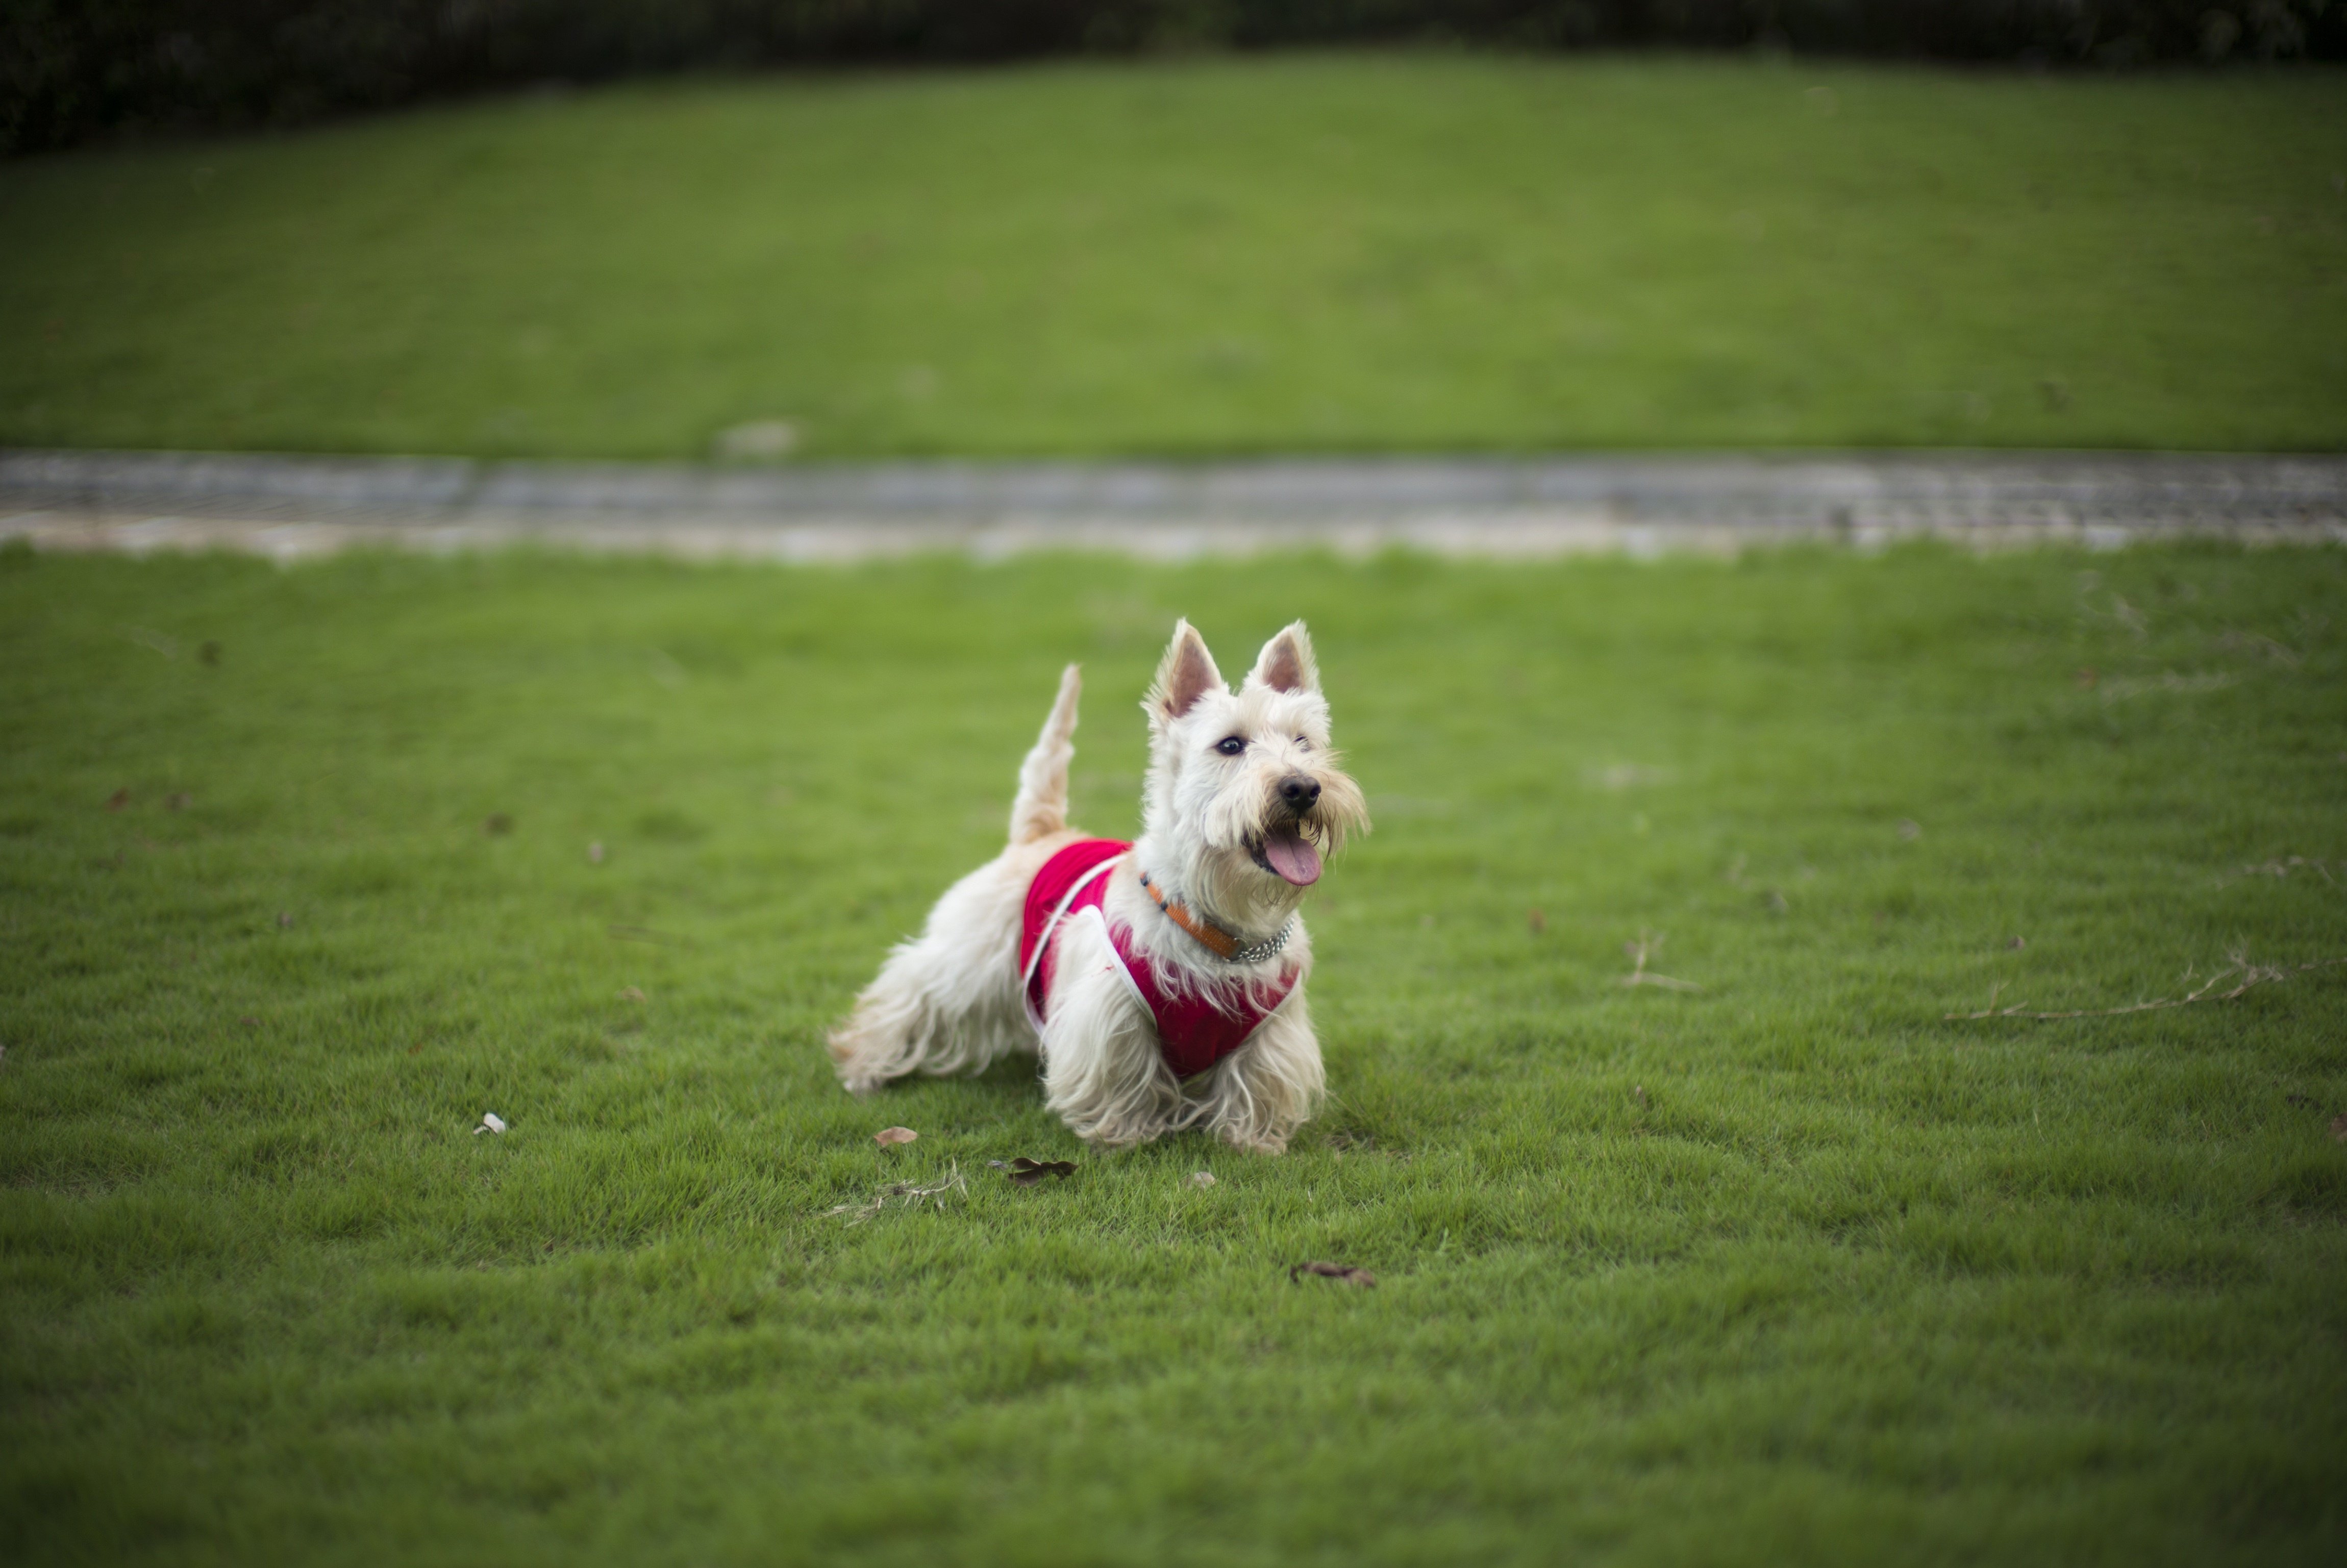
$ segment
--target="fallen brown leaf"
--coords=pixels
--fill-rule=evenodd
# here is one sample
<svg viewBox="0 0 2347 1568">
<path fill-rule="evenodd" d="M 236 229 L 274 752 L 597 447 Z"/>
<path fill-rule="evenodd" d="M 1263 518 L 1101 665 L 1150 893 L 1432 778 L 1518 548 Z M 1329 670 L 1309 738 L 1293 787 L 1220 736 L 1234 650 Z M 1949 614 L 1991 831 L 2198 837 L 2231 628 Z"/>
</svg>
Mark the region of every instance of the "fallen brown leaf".
<svg viewBox="0 0 2347 1568">
<path fill-rule="evenodd" d="M 2008 950 L 2019 950 L 2024 948 L 2026 945 L 2025 938 L 2017 935 L 2009 939 L 2005 945 Z"/>
<path fill-rule="evenodd" d="M 1536 907 L 1528 911 L 1527 922 L 1530 932 L 1535 936 L 1543 935 L 1547 928 L 1547 921 L 1543 911 Z"/>
<path fill-rule="evenodd" d="M 503 812 L 493 812 L 483 820 L 482 827 L 485 835 L 492 836 L 505 835 L 512 832 L 514 825 L 513 818 L 507 814 Z"/>
<path fill-rule="evenodd" d="M 919 1135 L 915 1130 L 900 1126 L 884 1129 L 874 1135 L 875 1142 L 885 1148 L 907 1143 L 916 1140 Z"/>
<path fill-rule="evenodd" d="M 646 993 L 638 987 L 630 986 L 620 989 L 618 993 L 620 999 L 640 1002 L 647 1001 Z"/>
<path fill-rule="evenodd" d="M 2331 1134 L 2335 1141 L 2347 1143 L 2347 1113 L 2342 1113 L 2332 1120 L 2330 1126 Z"/>
<path fill-rule="evenodd" d="M 1047 1175 L 1064 1180 L 1075 1174 L 1078 1167 L 1071 1161 L 1038 1161 L 1023 1156 L 1012 1158 L 1008 1166 L 1009 1178 L 1014 1185 L 1030 1186 L 1037 1184 Z"/>
<path fill-rule="evenodd" d="M 1366 1269 L 1320 1261 L 1309 1261 L 1293 1266 L 1290 1272 L 1291 1283 L 1307 1274 L 1335 1279 L 1360 1286 L 1373 1286 L 1377 1283 L 1375 1276 Z"/>
<path fill-rule="evenodd" d="M 129 804 L 131 798 L 131 791 L 127 786 L 118 789 L 106 801 L 106 809 L 111 812 L 118 812 L 124 809 Z"/>
</svg>

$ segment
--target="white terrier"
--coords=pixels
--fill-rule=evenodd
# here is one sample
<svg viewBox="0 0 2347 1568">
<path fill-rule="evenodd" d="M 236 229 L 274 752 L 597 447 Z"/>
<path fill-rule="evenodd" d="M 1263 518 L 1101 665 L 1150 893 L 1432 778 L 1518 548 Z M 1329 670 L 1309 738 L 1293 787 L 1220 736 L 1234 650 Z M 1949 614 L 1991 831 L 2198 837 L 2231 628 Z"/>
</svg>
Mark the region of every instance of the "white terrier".
<svg viewBox="0 0 2347 1568">
<path fill-rule="evenodd" d="M 1235 695 L 1225 685 L 1202 638 L 1180 621 L 1144 704 L 1152 738 L 1143 836 L 1136 844 L 1087 838 L 1067 825 L 1068 779 L 1080 687 L 1079 668 L 1070 665 L 1038 742 L 1023 764 L 1005 851 L 951 887 L 932 909 L 920 938 L 899 945 L 828 1042 L 843 1085 L 861 1095 L 906 1074 L 977 1071 L 1012 1050 L 1040 1050 L 1047 1103 L 1081 1136 L 1100 1147 L 1123 1147 L 1199 1126 L 1242 1148 L 1276 1153 L 1319 1103 L 1325 1073 L 1303 994 L 1311 948 L 1296 907 L 1346 835 L 1368 828 L 1364 799 L 1330 747 L 1328 710 L 1302 621 L 1272 638 Z"/>
</svg>

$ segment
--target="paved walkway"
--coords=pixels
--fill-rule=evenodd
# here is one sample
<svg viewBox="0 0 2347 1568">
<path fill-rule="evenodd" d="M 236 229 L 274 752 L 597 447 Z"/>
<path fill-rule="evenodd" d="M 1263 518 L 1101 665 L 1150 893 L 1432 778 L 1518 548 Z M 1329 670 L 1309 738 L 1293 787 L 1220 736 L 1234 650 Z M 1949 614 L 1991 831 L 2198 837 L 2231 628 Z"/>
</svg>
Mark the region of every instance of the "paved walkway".
<svg viewBox="0 0 2347 1568">
<path fill-rule="evenodd" d="M 1085 550 L 1165 559 L 1320 548 L 1355 556 L 1399 547 L 1448 556 L 1532 559 L 1590 553 L 1730 553 L 1759 544 L 1817 540 L 1870 547 L 1922 535 L 1992 548 L 2058 541 L 2107 548 L 2150 538 L 2219 537 L 2261 544 L 2347 543 L 2347 457 L 2075 453 L 1957 453 L 1256 460 L 1193 464 L 914 462 L 760 468 L 231 455 L 0 451 L 0 539 L 23 538 L 42 548 L 140 551 L 225 548 L 293 559 L 361 545 L 444 551 L 514 544 L 705 559 L 846 560 L 942 550 L 990 558 L 1040 549 Z"/>
</svg>

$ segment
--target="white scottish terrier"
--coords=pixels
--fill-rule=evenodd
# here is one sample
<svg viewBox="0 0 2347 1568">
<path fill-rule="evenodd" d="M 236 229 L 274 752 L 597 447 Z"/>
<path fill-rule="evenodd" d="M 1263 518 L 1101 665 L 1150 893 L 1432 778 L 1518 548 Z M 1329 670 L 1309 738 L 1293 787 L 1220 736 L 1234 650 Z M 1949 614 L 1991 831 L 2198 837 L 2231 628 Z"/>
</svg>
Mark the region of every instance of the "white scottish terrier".
<svg viewBox="0 0 2347 1568">
<path fill-rule="evenodd" d="M 1088 838 L 1067 825 L 1068 781 L 1080 689 L 1079 668 L 1070 665 L 1037 743 L 1023 764 L 1005 851 L 951 887 L 932 909 L 920 938 L 899 944 L 828 1042 L 842 1084 L 861 1095 L 906 1074 L 977 1071 L 1013 1050 L 1040 1050 L 1048 1106 L 1098 1147 L 1127 1147 L 1182 1128 L 1204 1127 L 1237 1147 L 1276 1154 L 1319 1104 L 1325 1072 L 1303 993 L 1312 951 L 1296 907 L 1348 833 L 1368 831 L 1366 802 L 1330 746 L 1328 710 L 1302 621 L 1274 636 L 1235 695 L 1196 630 L 1180 621 L 1144 704 L 1152 738 L 1143 836 L 1134 844 Z"/>
</svg>

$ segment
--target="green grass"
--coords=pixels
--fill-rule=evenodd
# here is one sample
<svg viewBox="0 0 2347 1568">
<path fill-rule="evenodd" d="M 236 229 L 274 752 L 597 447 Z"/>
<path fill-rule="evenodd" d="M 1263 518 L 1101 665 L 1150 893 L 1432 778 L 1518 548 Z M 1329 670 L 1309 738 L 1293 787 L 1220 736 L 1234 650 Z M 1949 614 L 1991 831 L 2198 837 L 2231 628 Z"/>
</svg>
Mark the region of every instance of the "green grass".
<svg viewBox="0 0 2347 1568">
<path fill-rule="evenodd" d="M 2347 82 L 2339 70 L 2057 79 L 1838 65 L 1391 55 L 664 84 L 419 112 L 294 136 L 33 158 L 0 167 L 0 443 L 686 458 L 737 422 L 794 419 L 809 456 L 1881 445 L 2318 449 L 2347 448 Z"/>
<path fill-rule="evenodd" d="M 2347 968 L 2183 1009 L 2052 1024 L 1942 1022 L 1990 996 L 2061 1009 L 2172 995 L 2237 951 L 2269 964 L 2347 956 L 2347 553 L 2207 549 L 1970 559 L 1930 550 L 1536 568 L 1304 560 L 1174 569 L 1071 560 L 779 570 L 506 559 L 138 561 L 0 555 L 0 1545 L 14 1562 L 1233 1563 L 2336 1562 L 2347 1538 L 2347 1152 L 2325 1130 L 2347 1102 Z M 1014 770 L 1067 657 L 1088 663 L 1076 804 L 1086 826 L 1130 832 L 1143 749 L 1133 702 L 1177 612 L 1237 661 L 1288 615 L 1311 618 L 1339 726 L 1378 820 L 1314 900 L 1315 991 L 1337 1102 L 1284 1159 L 1243 1158 L 1192 1138 L 1094 1158 L 1044 1113 L 1027 1068 L 851 1100 L 832 1084 L 819 1033 L 946 883 L 996 848 Z M 968 1203 L 847 1226 L 825 1211 L 958 1163 Z M 1618 986 L 1642 929 L 1694 993 Z M 1075 1157 L 1069 1184 L 1016 1191 L 989 1159 Z M 1307 1257 L 1375 1269 L 1373 1291 L 1286 1277 Z"/>
</svg>

